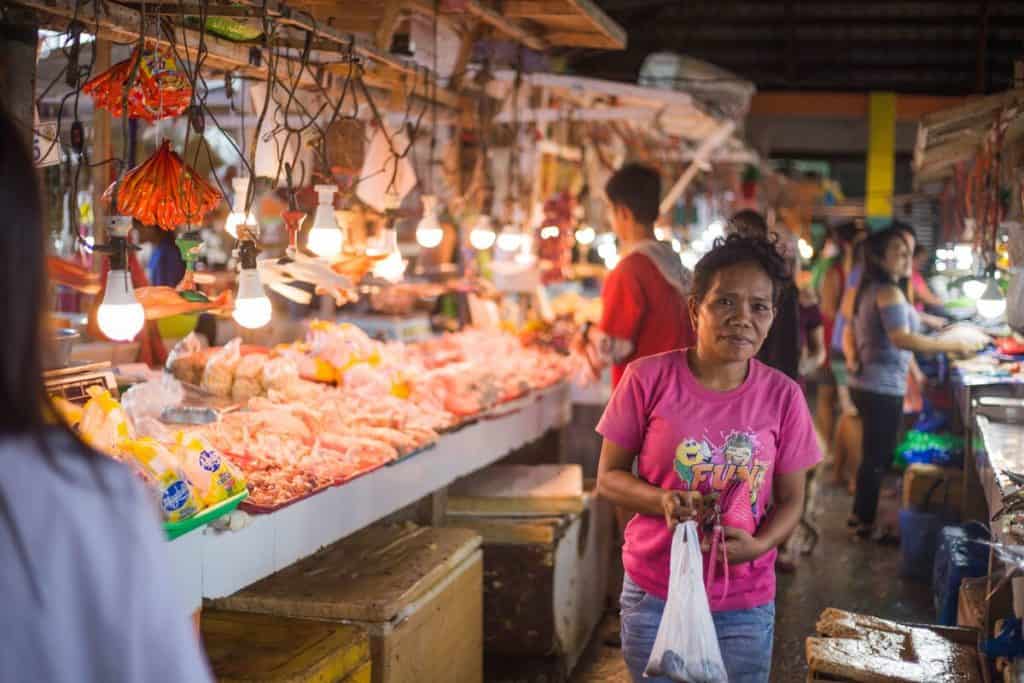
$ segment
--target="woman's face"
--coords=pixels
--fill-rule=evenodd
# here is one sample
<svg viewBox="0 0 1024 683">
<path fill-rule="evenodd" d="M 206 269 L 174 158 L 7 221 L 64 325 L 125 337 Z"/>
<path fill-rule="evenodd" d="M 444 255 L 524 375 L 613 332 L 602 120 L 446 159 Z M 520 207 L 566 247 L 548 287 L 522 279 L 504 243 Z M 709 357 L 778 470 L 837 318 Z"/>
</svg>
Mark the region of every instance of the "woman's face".
<svg viewBox="0 0 1024 683">
<path fill-rule="evenodd" d="M 901 236 L 897 236 L 889 240 L 888 244 L 884 253 L 882 265 L 883 269 L 894 279 L 898 279 L 910 277 L 912 270 L 911 250 L 905 239 Z"/>
<path fill-rule="evenodd" d="M 702 356 L 714 358 L 722 362 L 745 362 L 756 355 L 771 327 L 774 316 L 772 279 L 756 264 L 748 262 L 736 264 L 722 269 L 715 273 L 711 286 L 701 301 L 690 299 L 690 312 L 697 334 L 698 351 Z"/>
</svg>

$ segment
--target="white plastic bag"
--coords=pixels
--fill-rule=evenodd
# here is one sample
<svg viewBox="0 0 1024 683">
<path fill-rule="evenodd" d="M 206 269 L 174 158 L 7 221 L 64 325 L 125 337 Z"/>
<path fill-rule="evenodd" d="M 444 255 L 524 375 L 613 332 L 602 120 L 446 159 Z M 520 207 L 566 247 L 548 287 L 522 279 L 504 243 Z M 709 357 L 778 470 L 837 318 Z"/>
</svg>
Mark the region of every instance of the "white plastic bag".
<svg viewBox="0 0 1024 683">
<path fill-rule="evenodd" d="M 676 527 L 672 540 L 668 596 L 652 652 L 644 676 L 662 676 L 685 683 L 721 683 L 728 680 L 723 662 L 703 580 L 703 565 L 696 521 L 689 521 Z"/>
</svg>

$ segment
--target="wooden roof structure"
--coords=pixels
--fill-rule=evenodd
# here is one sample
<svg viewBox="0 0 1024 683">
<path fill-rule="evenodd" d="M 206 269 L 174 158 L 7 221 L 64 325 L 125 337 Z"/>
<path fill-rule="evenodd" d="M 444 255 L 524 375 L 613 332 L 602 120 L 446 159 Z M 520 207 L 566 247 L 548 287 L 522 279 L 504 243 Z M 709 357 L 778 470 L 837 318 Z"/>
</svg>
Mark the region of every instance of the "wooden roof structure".
<svg viewBox="0 0 1024 683">
<path fill-rule="evenodd" d="M 913 163 L 915 186 L 939 180 L 951 175 L 956 164 L 972 159 L 996 125 L 1006 126 L 1004 144 L 1024 137 L 1024 89 L 1016 89 L 975 100 L 959 106 L 924 116 L 920 121 Z"/>
</svg>

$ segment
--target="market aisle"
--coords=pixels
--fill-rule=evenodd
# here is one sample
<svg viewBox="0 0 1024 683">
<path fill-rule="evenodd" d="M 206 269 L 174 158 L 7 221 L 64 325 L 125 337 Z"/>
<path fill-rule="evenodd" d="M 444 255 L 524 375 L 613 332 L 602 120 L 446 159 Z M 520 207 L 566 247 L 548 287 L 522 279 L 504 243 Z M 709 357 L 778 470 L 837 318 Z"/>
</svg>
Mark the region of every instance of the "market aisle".
<svg viewBox="0 0 1024 683">
<path fill-rule="evenodd" d="M 934 620 L 930 591 L 927 585 L 899 579 L 899 549 L 870 543 L 852 542 L 844 525 L 851 504 L 850 496 L 843 490 L 825 485 L 815 499 L 812 514 L 822 536 L 812 556 L 802 558 L 796 574 L 780 575 L 777 602 L 777 616 L 773 663 L 773 682 L 788 683 L 805 680 L 806 675 L 804 641 L 812 632 L 818 616 L 825 607 L 833 606 L 903 621 L 930 622 Z M 604 644 L 600 635 L 597 642 L 581 665 L 573 679 L 574 683 L 628 682 L 620 651 Z M 889 495 L 882 500 L 882 519 L 893 514 L 898 499 Z M 602 627 L 604 634 L 617 629 L 617 619 L 610 617 Z"/>
</svg>

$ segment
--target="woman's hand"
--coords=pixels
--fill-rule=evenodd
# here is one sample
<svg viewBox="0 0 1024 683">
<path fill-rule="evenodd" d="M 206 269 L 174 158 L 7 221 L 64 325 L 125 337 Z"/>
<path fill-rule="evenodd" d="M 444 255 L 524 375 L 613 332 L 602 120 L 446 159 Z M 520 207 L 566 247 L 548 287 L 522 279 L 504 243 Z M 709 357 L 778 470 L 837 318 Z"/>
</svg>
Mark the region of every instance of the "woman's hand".
<svg viewBox="0 0 1024 683">
<path fill-rule="evenodd" d="M 724 547 L 730 565 L 737 565 L 757 559 L 771 549 L 765 543 L 742 529 L 725 526 L 723 530 L 726 541 Z"/>
<path fill-rule="evenodd" d="M 663 492 L 661 499 L 662 507 L 665 517 L 667 526 L 672 530 L 680 523 L 695 519 L 699 516 L 702 506 L 702 495 L 698 492 L 672 490 Z"/>
</svg>

